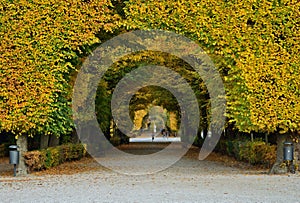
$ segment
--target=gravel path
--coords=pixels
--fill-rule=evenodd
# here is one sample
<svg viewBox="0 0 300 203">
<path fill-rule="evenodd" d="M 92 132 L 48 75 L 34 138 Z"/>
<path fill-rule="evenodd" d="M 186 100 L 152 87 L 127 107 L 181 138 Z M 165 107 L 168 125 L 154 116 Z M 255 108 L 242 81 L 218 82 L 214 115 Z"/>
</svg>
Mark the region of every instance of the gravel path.
<svg viewBox="0 0 300 203">
<path fill-rule="evenodd" d="M 106 202 L 214 202 L 300 202 L 300 175 L 266 175 L 256 171 L 227 166 L 219 162 L 209 161 L 198 161 L 192 152 L 167 169 L 157 173 L 137 176 L 120 174 L 100 166 L 94 170 L 89 170 L 84 172 L 68 175 L 32 175 L 16 178 L 7 176 L 0 178 L 0 202 Z M 95 162 L 90 162 L 91 165 L 95 165 Z M 162 157 L 162 159 L 168 159 L 168 157 Z"/>
</svg>

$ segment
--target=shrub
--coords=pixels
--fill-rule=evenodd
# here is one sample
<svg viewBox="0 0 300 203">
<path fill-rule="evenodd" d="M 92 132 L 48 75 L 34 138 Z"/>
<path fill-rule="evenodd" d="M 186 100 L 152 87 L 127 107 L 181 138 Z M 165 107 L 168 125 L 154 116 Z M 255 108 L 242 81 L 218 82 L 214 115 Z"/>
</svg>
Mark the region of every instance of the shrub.
<svg viewBox="0 0 300 203">
<path fill-rule="evenodd" d="M 260 140 L 252 142 L 248 141 L 244 146 L 240 148 L 240 152 L 239 152 L 241 159 L 247 161 L 252 164 L 262 164 L 269 165 L 269 166 L 275 162 L 276 158 L 276 146 L 273 146 L 266 143 Z"/>
<path fill-rule="evenodd" d="M 228 141 L 223 141 L 224 143 L 222 145 L 223 149 L 221 150 L 230 156 L 232 156 L 238 159 L 239 160 L 240 160 L 239 151 L 240 148 L 243 144 L 243 142 L 239 140 L 226 140 Z"/>
<path fill-rule="evenodd" d="M 30 171 L 36 170 L 40 170 L 46 168 L 46 164 L 45 162 L 46 158 L 46 154 L 45 151 L 36 151 L 38 150 L 34 151 L 27 152 L 24 154 L 25 162 L 28 167 Z"/>
<path fill-rule="evenodd" d="M 216 148 L 216 150 L 223 154 L 227 153 L 227 144 L 226 140 L 220 140 L 217 145 Z"/>
<path fill-rule="evenodd" d="M 58 146 L 56 147 L 52 147 L 42 150 L 29 151 L 24 154 L 25 162 L 29 169 L 29 171 L 47 169 L 60 164 L 67 161 L 78 160 L 85 156 L 86 154 L 86 150 L 84 145 L 80 144 L 67 144 L 65 145 Z"/>
<path fill-rule="evenodd" d="M 254 165 L 257 164 L 261 164 L 266 166 L 269 167 L 276 161 L 276 147 L 277 146 L 268 144 L 261 140 L 254 140 L 253 142 L 248 140 L 220 140 L 217 146 L 216 151 L 227 154 L 227 155 L 235 157 L 238 160 L 246 161 L 247 162 Z"/>
</svg>

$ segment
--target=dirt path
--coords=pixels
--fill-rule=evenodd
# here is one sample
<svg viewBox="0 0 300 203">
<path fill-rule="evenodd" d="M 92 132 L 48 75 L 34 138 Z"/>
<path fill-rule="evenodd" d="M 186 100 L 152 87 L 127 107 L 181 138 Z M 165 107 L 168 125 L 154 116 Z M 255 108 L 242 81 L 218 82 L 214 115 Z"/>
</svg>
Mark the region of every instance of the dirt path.
<svg viewBox="0 0 300 203">
<path fill-rule="evenodd" d="M 137 176 L 120 174 L 103 167 L 91 159 L 87 158 L 77 162 L 64 164 L 51 170 L 35 173 L 25 177 L 20 177 L 2 176 L 0 179 L 0 196 L 1 202 L 300 202 L 300 175 L 274 175 L 270 176 L 265 174 L 266 170 L 255 170 L 246 164 L 241 164 L 228 157 L 221 157 L 213 154 L 205 161 L 197 161 L 198 149 L 192 148 L 187 154 L 172 166 L 162 171 L 152 174 Z M 140 149 L 132 146 L 122 146 L 121 149 L 131 153 L 145 153 L 145 150 Z M 161 148 L 153 146 L 150 148 L 150 152 L 156 151 Z M 162 156 L 162 160 L 169 158 Z"/>
</svg>

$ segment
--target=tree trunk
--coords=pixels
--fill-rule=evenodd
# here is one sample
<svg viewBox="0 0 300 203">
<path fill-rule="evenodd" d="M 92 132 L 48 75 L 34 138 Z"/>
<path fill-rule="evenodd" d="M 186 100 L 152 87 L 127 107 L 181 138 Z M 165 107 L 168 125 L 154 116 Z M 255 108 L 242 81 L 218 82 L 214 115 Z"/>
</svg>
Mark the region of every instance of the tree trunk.
<svg viewBox="0 0 300 203">
<path fill-rule="evenodd" d="M 295 148 L 294 153 L 294 162 L 295 166 L 296 166 L 300 166 L 299 165 L 299 146 L 300 148 L 299 143 L 295 143 L 294 150 Z M 299 167 L 298 167 L 298 171 L 299 169 Z"/>
<path fill-rule="evenodd" d="M 44 149 L 48 147 L 49 140 L 49 136 L 47 135 L 41 135 L 40 144 L 40 149 Z"/>
<path fill-rule="evenodd" d="M 269 143 L 268 138 L 268 133 L 265 133 L 265 141 L 267 145 Z"/>
<path fill-rule="evenodd" d="M 49 139 L 49 145 L 47 146 L 52 147 L 54 147 L 59 145 L 59 138 L 57 136 L 53 135 L 51 135 Z"/>
<path fill-rule="evenodd" d="M 79 143 L 79 138 L 77 134 L 76 130 L 73 130 L 71 137 L 71 142 L 75 144 Z"/>
<path fill-rule="evenodd" d="M 19 163 L 17 167 L 17 174 L 15 175 L 19 176 L 26 175 L 27 173 L 27 168 L 25 162 L 25 160 L 23 156 L 24 152 L 26 152 L 28 151 L 27 136 L 23 135 L 20 135 L 17 140 L 17 144 L 19 147 L 20 156 Z"/>
<path fill-rule="evenodd" d="M 283 150 L 284 142 L 286 141 L 287 135 L 285 134 L 277 134 L 277 150 L 276 161 L 269 172 L 269 174 L 280 174 L 287 173 L 287 167 L 280 167 L 283 161 Z"/>
</svg>

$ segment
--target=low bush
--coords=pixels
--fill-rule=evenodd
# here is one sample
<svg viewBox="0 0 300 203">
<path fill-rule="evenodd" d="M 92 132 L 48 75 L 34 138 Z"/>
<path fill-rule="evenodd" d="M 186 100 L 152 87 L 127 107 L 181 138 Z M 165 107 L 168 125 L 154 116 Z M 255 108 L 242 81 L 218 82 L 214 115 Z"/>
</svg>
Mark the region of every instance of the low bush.
<svg viewBox="0 0 300 203">
<path fill-rule="evenodd" d="M 254 140 L 253 142 L 249 140 L 220 140 L 216 148 L 216 151 L 220 152 L 220 153 L 235 157 L 238 160 L 245 161 L 249 163 L 254 165 L 259 164 L 265 165 L 266 167 L 270 167 L 274 162 L 275 164 L 276 156 L 276 147 L 275 145 L 271 145 L 261 140 Z"/>
<path fill-rule="evenodd" d="M 250 141 L 246 142 L 243 147 L 240 148 L 239 155 L 241 159 L 247 161 L 252 164 L 263 164 L 269 166 L 271 166 L 274 162 L 275 164 L 276 156 L 276 146 L 267 144 L 265 142 L 259 140 L 252 142 Z"/>
<path fill-rule="evenodd" d="M 36 150 L 37 151 L 31 151 L 27 152 L 24 154 L 25 162 L 28 167 L 29 171 L 40 170 L 45 169 L 46 167 L 46 154 L 44 149 L 44 151 L 40 151 Z"/>
<path fill-rule="evenodd" d="M 38 170 L 47 169 L 60 164 L 67 161 L 78 160 L 85 156 L 86 156 L 86 150 L 84 145 L 80 144 L 67 144 L 65 145 L 58 146 L 56 147 L 52 147 L 42 150 L 29 151 L 24 154 L 25 162 L 28 167 L 29 171 L 33 171 Z"/>
</svg>

